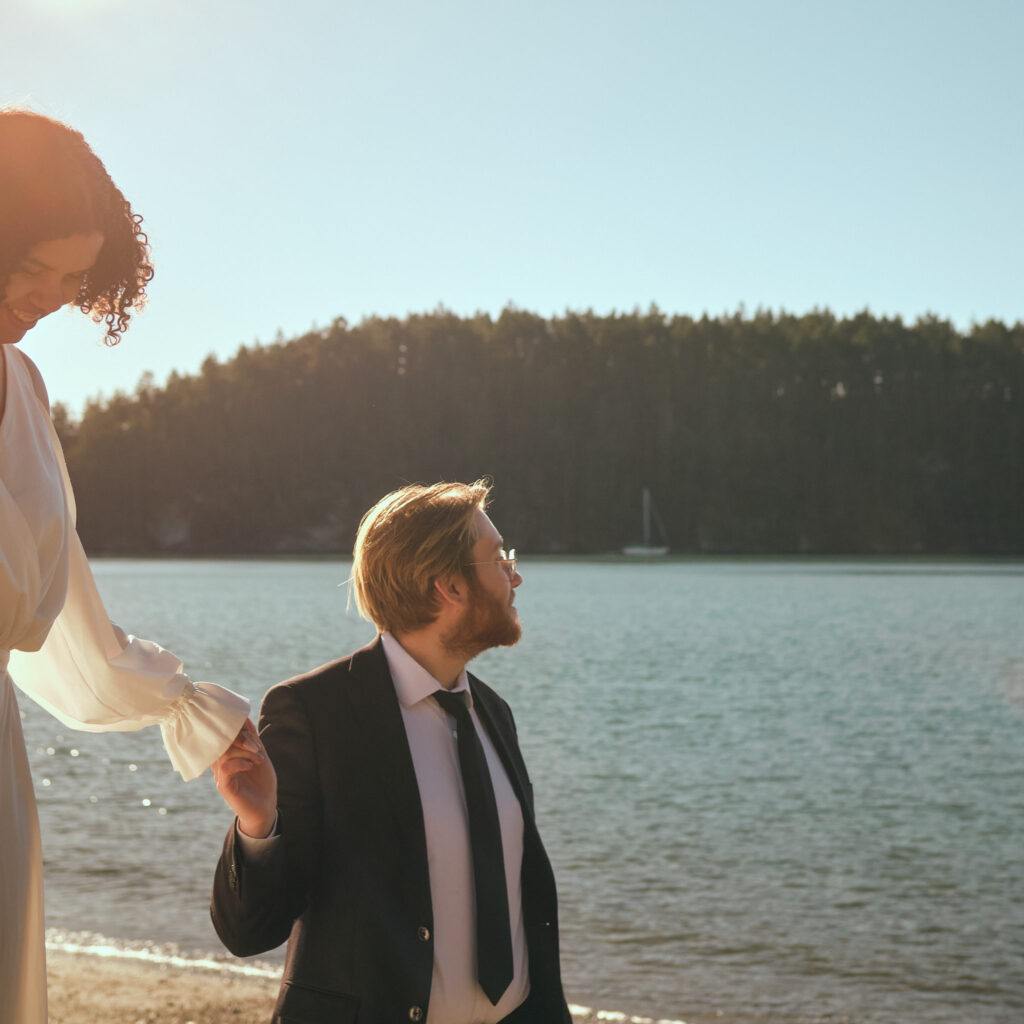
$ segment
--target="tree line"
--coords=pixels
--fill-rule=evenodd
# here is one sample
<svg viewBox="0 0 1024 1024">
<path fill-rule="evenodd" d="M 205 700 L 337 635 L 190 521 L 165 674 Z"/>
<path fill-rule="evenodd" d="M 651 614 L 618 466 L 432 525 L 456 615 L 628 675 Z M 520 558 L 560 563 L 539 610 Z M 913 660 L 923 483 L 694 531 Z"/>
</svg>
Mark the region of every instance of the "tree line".
<svg viewBox="0 0 1024 1024">
<path fill-rule="evenodd" d="M 224 363 L 210 356 L 196 375 L 172 375 L 162 388 L 145 376 L 134 393 L 91 402 L 77 422 L 59 405 L 54 412 L 77 496 L 80 534 L 90 554 L 211 554 L 349 552 L 360 517 L 376 499 L 403 482 L 492 477 L 496 516 L 508 541 L 533 554 L 613 552 L 639 537 L 641 489 L 650 488 L 673 550 L 682 553 L 944 553 L 1021 554 L 1024 546 L 1024 324 L 984 323 L 963 333 L 939 318 L 925 317 L 912 324 L 867 313 L 840 319 L 825 311 L 693 318 L 650 311 L 605 315 L 570 312 L 552 319 L 509 307 L 498 316 L 459 317 L 445 310 L 399 319 L 370 318 L 352 327 L 344 319 L 286 342 L 242 348 Z"/>
</svg>

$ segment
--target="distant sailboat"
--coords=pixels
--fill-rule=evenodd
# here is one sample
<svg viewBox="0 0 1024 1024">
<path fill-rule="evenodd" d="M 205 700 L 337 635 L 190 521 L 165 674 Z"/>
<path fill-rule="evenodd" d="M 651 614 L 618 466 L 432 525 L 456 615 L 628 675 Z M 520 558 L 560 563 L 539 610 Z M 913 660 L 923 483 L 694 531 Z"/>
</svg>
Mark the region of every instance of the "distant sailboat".
<svg viewBox="0 0 1024 1024">
<path fill-rule="evenodd" d="M 666 533 L 662 522 L 654 506 L 649 488 L 644 488 L 642 494 L 643 518 L 643 543 L 639 545 L 632 545 L 622 548 L 622 554 L 630 556 L 652 557 L 666 555 L 669 550 Z M 657 545 L 652 544 L 652 525 L 656 525 L 662 544 Z"/>
</svg>

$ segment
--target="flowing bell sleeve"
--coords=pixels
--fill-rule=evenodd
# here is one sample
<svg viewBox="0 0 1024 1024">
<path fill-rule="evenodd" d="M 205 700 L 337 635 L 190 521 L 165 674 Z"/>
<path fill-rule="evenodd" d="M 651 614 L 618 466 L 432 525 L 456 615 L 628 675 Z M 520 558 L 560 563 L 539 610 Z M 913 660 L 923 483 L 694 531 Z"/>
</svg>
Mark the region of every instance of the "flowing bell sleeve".
<svg viewBox="0 0 1024 1024">
<path fill-rule="evenodd" d="M 191 681 L 177 656 L 153 642 L 126 634 L 108 619 L 77 533 L 72 534 L 67 599 L 41 648 L 36 652 L 12 652 L 10 672 L 20 689 L 69 727 L 85 731 L 131 731 L 158 723 L 172 764 L 186 781 L 197 777 L 230 746 L 249 713 L 248 700 L 214 683 Z"/>
<path fill-rule="evenodd" d="M 158 723 L 172 764 L 186 781 L 198 776 L 229 747 L 250 712 L 248 700 L 216 684 L 191 681 L 177 656 L 152 642 L 128 635 L 109 620 L 73 522 L 74 505 L 59 443 L 54 432 L 53 440 L 65 481 L 67 504 L 68 586 L 63 607 L 38 651 L 12 651 L 10 673 L 18 687 L 69 727 L 85 731 L 131 731 Z"/>
</svg>

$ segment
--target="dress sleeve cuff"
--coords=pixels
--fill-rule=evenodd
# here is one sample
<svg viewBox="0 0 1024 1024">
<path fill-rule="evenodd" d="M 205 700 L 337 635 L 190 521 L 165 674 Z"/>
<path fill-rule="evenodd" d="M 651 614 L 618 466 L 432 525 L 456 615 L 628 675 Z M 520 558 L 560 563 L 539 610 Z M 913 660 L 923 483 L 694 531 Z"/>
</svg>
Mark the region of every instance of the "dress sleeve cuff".
<svg viewBox="0 0 1024 1024">
<path fill-rule="evenodd" d="M 234 740 L 249 714 L 249 700 L 217 684 L 205 682 L 188 683 L 180 696 L 161 718 L 161 733 L 172 765 L 186 781 L 196 778 L 220 756 Z"/>
</svg>

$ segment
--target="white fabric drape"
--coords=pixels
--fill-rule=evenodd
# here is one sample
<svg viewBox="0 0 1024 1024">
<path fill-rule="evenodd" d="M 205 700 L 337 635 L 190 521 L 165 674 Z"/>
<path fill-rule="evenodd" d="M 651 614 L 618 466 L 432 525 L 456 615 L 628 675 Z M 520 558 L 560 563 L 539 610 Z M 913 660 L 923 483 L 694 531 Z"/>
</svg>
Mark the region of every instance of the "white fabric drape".
<svg viewBox="0 0 1024 1024">
<path fill-rule="evenodd" d="M 42 867 L 35 804 L 12 682 L 69 727 L 87 731 L 127 731 L 158 724 L 172 764 L 186 780 L 195 778 L 227 748 L 248 715 L 249 701 L 216 684 L 191 681 L 177 656 L 149 641 L 128 635 L 108 619 L 74 525 L 74 498 L 38 371 L 21 351 L 5 344 L 6 394 L 0 429 L 0 834 L 3 838 L 0 893 L 0 1023 L 46 1024 L 44 940 L 42 914 Z"/>
</svg>

